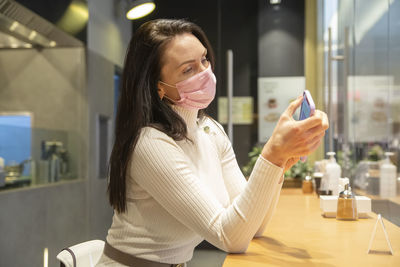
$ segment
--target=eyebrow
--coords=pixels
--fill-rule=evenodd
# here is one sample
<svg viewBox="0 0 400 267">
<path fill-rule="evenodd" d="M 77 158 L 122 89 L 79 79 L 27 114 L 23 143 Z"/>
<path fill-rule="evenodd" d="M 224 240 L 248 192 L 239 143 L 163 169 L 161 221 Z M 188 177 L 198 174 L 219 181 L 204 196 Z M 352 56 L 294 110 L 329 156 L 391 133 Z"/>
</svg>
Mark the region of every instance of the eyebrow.
<svg viewBox="0 0 400 267">
<path fill-rule="evenodd" d="M 178 68 L 187 63 L 189 63 L 195 61 L 195 59 L 191 59 L 186 61 L 185 61 L 178 65 L 177 68 Z M 207 49 L 204 50 L 206 51 L 204 51 L 202 56 L 205 56 L 207 53 Z"/>
</svg>

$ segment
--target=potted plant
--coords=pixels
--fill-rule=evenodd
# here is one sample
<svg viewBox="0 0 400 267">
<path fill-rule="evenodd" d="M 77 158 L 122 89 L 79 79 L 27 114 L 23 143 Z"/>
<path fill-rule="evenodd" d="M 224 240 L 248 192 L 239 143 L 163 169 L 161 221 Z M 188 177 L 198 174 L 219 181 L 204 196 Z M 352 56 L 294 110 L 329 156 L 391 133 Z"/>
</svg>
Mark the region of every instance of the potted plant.
<svg viewBox="0 0 400 267">
<path fill-rule="evenodd" d="M 312 168 L 308 164 L 307 162 L 302 162 L 300 161 L 293 165 L 291 169 L 285 172 L 284 177 L 285 175 L 285 181 L 283 187 L 302 187 L 302 181 L 306 176 L 312 172 Z M 248 153 L 249 159 L 248 163 L 242 167 L 242 171 L 247 180 L 250 175 L 258 158 L 262 151 L 262 146 L 254 146 L 250 152 Z"/>
<path fill-rule="evenodd" d="M 307 162 L 298 161 L 297 163 L 292 166 L 292 168 L 285 172 L 284 177 L 285 177 L 285 181 L 283 185 L 283 187 L 289 188 L 298 187 L 298 188 L 302 187 L 302 180 L 308 175 L 312 173 L 312 169 Z"/>
<path fill-rule="evenodd" d="M 254 146 L 250 152 L 248 154 L 249 160 L 247 164 L 242 167 L 242 171 L 244 175 L 246 178 L 247 180 L 250 175 L 258 158 L 262 151 L 262 147 L 260 146 Z"/>
</svg>

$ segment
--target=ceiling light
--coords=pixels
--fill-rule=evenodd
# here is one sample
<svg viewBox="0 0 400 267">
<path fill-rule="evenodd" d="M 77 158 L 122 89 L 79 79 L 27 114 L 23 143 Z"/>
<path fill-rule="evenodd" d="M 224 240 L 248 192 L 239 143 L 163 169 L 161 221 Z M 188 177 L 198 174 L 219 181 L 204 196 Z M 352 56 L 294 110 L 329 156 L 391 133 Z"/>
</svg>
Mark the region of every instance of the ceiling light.
<svg viewBox="0 0 400 267">
<path fill-rule="evenodd" d="M 12 31 L 13 31 L 18 27 L 19 23 L 16 21 L 14 21 L 10 27 L 9 30 Z"/>
<path fill-rule="evenodd" d="M 127 12 L 126 17 L 131 20 L 138 19 L 143 17 L 149 14 L 155 9 L 155 5 L 154 1 L 150 0 L 136 0 L 135 2 L 134 0 L 131 6 L 133 7 Z"/>
<path fill-rule="evenodd" d="M 32 40 L 36 37 L 37 33 L 37 32 L 33 30 L 32 32 L 31 30 L 31 32 L 28 38 L 30 39 L 28 40 Z"/>
<path fill-rule="evenodd" d="M 273 5 L 280 4 L 281 2 L 281 0 L 270 0 L 270 4 Z"/>
</svg>

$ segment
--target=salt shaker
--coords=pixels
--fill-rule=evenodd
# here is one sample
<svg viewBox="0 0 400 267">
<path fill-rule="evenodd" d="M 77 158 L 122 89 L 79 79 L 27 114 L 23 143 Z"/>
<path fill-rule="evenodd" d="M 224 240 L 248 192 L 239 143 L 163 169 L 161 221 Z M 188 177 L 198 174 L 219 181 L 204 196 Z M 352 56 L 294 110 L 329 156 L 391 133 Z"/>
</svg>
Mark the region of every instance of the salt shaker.
<svg viewBox="0 0 400 267">
<path fill-rule="evenodd" d="M 338 199 L 337 210 L 336 219 L 341 220 L 357 220 L 358 216 L 356 202 L 355 196 L 351 190 L 351 188 L 348 183 L 346 185 L 345 183 L 344 191 L 340 192 Z"/>
</svg>

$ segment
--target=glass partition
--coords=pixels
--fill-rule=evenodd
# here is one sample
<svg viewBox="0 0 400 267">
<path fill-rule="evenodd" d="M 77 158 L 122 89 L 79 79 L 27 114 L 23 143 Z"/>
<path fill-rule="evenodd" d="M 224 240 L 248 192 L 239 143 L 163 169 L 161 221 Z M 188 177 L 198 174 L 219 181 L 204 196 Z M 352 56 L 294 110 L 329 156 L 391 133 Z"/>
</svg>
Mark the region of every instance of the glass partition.
<svg viewBox="0 0 400 267">
<path fill-rule="evenodd" d="M 337 159 L 342 168 L 342 177 L 349 177 L 352 185 L 367 194 L 387 198 L 395 197 L 380 192 L 382 169 L 384 163 L 384 153 L 390 151 L 394 153 L 390 158 L 390 162 L 397 166 L 396 183 L 397 195 L 400 195 L 399 164 L 400 114 L 400 0 L 354 0 L 352 1 L 324 1 L 324 36 L 322 41 L 325 45 L 324 57 L 326 106 L 330 108 L 331 130 L 330 141 L 331 145 L 325 148 L 337 152 Z"/>
</svg>

